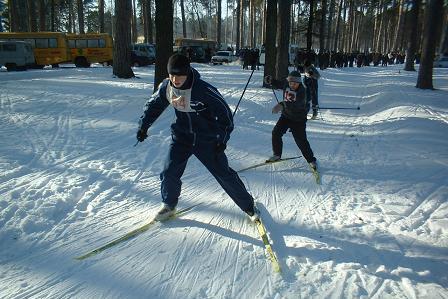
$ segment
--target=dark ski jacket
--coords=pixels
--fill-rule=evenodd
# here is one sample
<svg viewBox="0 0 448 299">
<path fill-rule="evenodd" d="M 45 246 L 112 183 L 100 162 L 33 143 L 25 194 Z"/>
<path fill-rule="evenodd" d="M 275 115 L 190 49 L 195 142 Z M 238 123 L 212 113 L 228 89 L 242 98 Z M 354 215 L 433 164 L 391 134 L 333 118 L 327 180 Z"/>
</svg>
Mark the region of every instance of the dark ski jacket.
<svg viewBox="0 0 448 299">
<path fill-rule="evenodd" d="M 171 132 L 174 140 L 190 145 L 194 145 L 199 141 L 220 144 L 226 144 L 234 127 L 232 113 L 229 107 L 217 89 L 208 83 L 202 80 L 199 73 L 192 67 L 189 76 L 193 76 L 191 88 L 184 90 L 175 88 L 167 77 L 160 85 L 158 89 L 145 104 L 144 112 L 140 119 L 140 129 L 147 130 L 170 104 L 175 108 L 175 113 L 176 117 L 174 121 L 171 125 Z M 177 106 L 174 99 L 180 96 L 184 96 L 187 100 L 187 105 L 183 107 Z"/>
<path fill-rule="evenodd" d="M 279 80 L 273 80 L 272 86 L 277 89 L 283 89 L 283 99 L 280 103 L 283 107 L 282 116 L 292 121 L 303 121 L 307 119 L 307 115 L 310 109 L 310 102 L 306 95 L 306 87 L 302 82 L 297 90 L 292 90 L 286 80 L 281 81 Z"/>
</svg>

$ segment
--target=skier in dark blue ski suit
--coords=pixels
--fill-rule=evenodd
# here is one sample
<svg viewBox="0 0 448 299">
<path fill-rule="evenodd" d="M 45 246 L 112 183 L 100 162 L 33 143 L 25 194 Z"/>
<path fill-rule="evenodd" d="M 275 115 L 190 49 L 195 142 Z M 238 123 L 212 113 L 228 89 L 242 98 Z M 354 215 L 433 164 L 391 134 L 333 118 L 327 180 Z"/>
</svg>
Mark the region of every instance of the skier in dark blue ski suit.
<svg viewBox="0 0 448 299">
<path fill-rule="evenodd" d="M 172 141 L 170 145 L 164 168 L 160 175 L 161 181 L 161 192 L 163 205 L 155 219 L 162 220 L 167 218 L 174 214 L 181 190 L 181 179 L 189 158 L 193 155 L 206 167 L 241 210 L 247 213 L 252 221 L 257 220 L 259 213 L 254 204 L 254 200 L 235 171 L 229 167 L 225 151 L 227 142 L 234 127 L 232 113 L 229 107 L 217 89 L 200 78 L 200 74 L 193 68 L 191 68 L 187 57 L 180 54 L 175 54 L 170 57 L 167 68 L 170 76 L 161 83 L 158 89 L 146 103 L 144 113 L 141 117 L 139 129 L 137 133 L 137 139 L 141 142 L 146 138 L 148 129 L 169 105 L 174 106 L 176 118 L 171 127 Z"/>
</svg>

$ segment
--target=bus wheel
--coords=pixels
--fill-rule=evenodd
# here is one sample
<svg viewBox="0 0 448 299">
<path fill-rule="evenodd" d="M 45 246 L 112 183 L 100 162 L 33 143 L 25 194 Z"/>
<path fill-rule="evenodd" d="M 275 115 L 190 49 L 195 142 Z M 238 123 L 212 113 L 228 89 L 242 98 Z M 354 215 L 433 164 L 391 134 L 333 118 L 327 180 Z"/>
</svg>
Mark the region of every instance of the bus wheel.
<svg viewBox="0 0 448 299">
<path fill-rule="evenodd" d="M 9 63 L 5 64 L 5 66 L 6 67 L 8 72 L 12 71 L 16 71 L 17 69 L 17 67 L 15 63 Z"/>
<path fill-rule="evenodd" d="M 76 67 L 90 67 L 90 63 L 88 63 L 85 57 L 78 57 L 75 59 L 75 63 Z"/>
<path fill-rule="evenodd" d="M 32 67 L 34 69 L 42 69 L 46 66 L 45 65 L 33 64 Z"/>
</svg>

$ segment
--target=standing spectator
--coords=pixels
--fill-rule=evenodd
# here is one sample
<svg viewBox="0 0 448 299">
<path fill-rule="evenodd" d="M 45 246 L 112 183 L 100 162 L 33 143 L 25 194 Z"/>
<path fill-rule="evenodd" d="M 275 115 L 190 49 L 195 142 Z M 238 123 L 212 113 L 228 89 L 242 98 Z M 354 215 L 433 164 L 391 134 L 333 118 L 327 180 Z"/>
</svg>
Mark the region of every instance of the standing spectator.
<svg viewBox="0 0 448 299">
<path fill-rule="evenodd" d="M 305 76 L 304 80 L 304 84 L 306 88 L 307 100 L 312 102 L 312 108 L 313 112 L 312 119 L 317 119 L 319 105 L 318 104 L 318 79 L 320 78 L 320 74 L 317 69 L 313 66 L 309 60 L 304 61 L 304 72 Z"/>
</svg>

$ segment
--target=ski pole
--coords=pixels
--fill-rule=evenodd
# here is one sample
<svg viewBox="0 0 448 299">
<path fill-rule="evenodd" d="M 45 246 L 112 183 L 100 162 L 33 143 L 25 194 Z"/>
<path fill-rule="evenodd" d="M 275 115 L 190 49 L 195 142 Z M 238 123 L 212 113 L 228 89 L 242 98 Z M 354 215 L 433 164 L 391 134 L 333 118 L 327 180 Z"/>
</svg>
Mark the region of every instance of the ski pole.
<svg viewBox="0 0 448 299">
<path fill-rule="evenodd" d="M 253 70 L 252 70 L 251 74 L 248 80 L 241 96 L 238 102 L 234 112 L 232 116 L 234 117 L 238 108 L 239 105 L 242 99 L 245 92 L 250 81 L 255 69 Z"/>
<path fill-rule="evenodd" d="M 274 88 L 271 88 L 273 92 L 276 99 L 277 103 L 279 103 L 279 101 L 275 92 Z"/>
<path fill-rule="evenodd" d="M 353 108 L 349 107 L 345 108 L 347 107 L 319 107 L 319 110 L 323 109 L 330 110 L 338 109 L 341 110 L 360 110 L 360 107 Z"/>
</svg>

